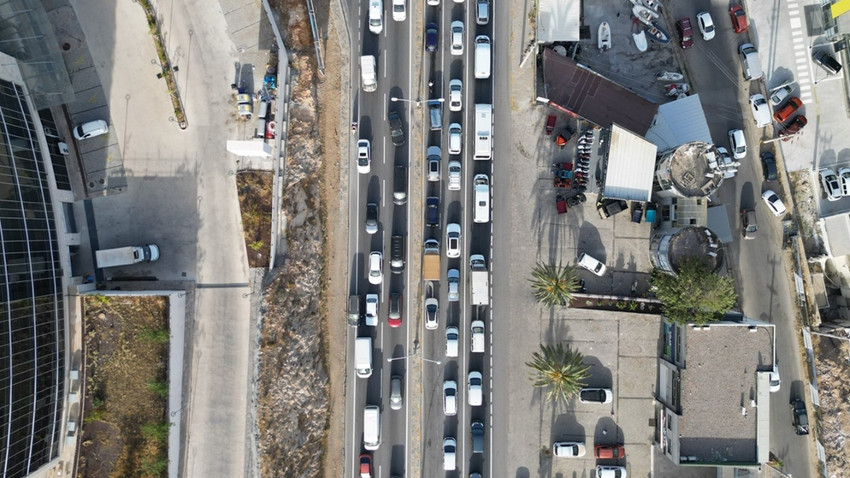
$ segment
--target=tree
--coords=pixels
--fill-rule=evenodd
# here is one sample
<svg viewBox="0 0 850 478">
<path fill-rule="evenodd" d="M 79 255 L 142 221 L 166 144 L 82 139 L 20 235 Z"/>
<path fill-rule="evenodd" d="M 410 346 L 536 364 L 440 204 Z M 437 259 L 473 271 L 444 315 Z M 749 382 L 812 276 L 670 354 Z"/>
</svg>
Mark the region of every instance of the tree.
<svg viewBox="0 0 850 478">
<path fill-rule="evenodd" d="M 651 284 L 657 289 L 656 294 L 662 303 L 662 312 L 670 320 L 681 325 L 689 323 L 703 324 L 719 320 L 735 305 L 737 298 L 732 278 L 714 273 L 707 264 L 697 258 L 684 260 L 680 267 L 678 275 L 673 276 L 657 269 L 652 271 Z"/>
<path fill-rule="evenodd" d="M 540 351 L 532 353 L 532 360 L 525 364 L 532 369 L 530 376 L 534 387 L 548 388 L 545 397 L 547 402 L 556 401 L 567 401 L 579 392 L 582 387 L 587 384 L 583 382 L 588 376 L 589 365 L 583 365 L 583 355 L 574 349 L 561 343 L 550 346 L 540 344 Z"/>
<path fill-rule="evenodd" d="M 528 279 L 533 290 L 533 294 L 536 300 L 546 306 L 565 305 L 569 303 L 572 298 L 572 293 L 579 289 L 578 278 L 573 266 L 562 266 L 560 262 L 557 266 L 554 263 L 546 264 L 538 262 L 531 272 L 531 278 Z"/>
</svg>

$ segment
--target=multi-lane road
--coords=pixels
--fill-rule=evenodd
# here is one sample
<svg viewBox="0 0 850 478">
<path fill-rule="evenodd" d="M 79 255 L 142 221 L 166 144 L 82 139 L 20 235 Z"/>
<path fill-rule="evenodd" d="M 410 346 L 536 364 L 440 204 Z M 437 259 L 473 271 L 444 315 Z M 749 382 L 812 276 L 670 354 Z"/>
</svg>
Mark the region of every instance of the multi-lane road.
<svg viewBox="0 0 850 478">
<path fill-rule="evenodd" d="M 437 5 L 425 5 L 424 18 L 416 18 L 417 9 L 408 4 L 405 21 L 394 21 L 389 0 L 383 6 L 383 25 L 379 34 L 369 30 L 369 1 L 350 4 L 351 59 L 373 54 L 377 61 L 378 88 L 372 92 L 361 91 L 359 69 L 354 67 L 351 81 L 356 125 L 351 140 L 368 139 L 371 143 L 371 166 L 368 174 L 358 174 L 356 158 L 350 158 L 349 251 L 350 293 L 354 295 L 379 294 L 378 325 L 349 327 L 346 363 L 354 364 L 354 337 L 373 337 L 372 376 L 358 379 L 353 369 L 347 370 L 346 431 L 346 476 L 354 475 L 363 451 L 363 409 L 367 404 L 381 407 L 381 445 L 372 452 L 374 476 L 407 475 L 410 468 L 420 470 L 422 476 L 464 476 L 487 469 L 490 434 L 490 347 L 482 353 L 470 352 L 471 320 L 484 320 L 489 334 L 488 306 L 471 306 L 468 279 L 470 254 L 483 254 L 489 265 L 491 257 L 491 222 L 473 223 L 472 182 L 476 173 L 492 177 L 492 160 L 472 160 L 474 104 L 493 104 L 492 78 L 473 78 L 474 39 L 478 34 L 493 38 L 492 15 L 487 25 L 475 23 L 476 1 L 460 3 L 442 1 Z M 411 228 L 421 228 L 421 238 L 441 241 L 440 280 L 422 282 L 421 275 L 411 275 L 411 258 L 418 262 L 423 245 L 409 240 Z M 421 411 L 421 449 L 415 454 L 422 462 L 411 463 L 410 420 L 407 391 L 410 380 L 421 381 L 422 396 L 413 399 Z M 406 237 L 407 268 L 400 274 L 389 273 L 390 237 L 395 235 Z M 403 205 L 393 205 L 393 170 L 396 165 L 408 166 L 408 202 Z M 484 400 L 481 406 L 469 406 L 467 383 L 470 370 L 482 372 Z M 384 273 L 381 285 L 368 282 L 368 258 L 372 250 L 384 253 Z M 443 384 L 447 379 L 458 383 L 458 409 L 456 415 L 444 415 Z M 388 111 L 397 111 L 403 119 L 406 143 L 394 147 L 387 120 Z M 440 181 L 427 180 L 426 149 L 432 145 L 441 148 Z M 460 257 L 447 258 L 446 227 L 450 222 L 461 225 Z M 389 295 L 402 293 L 402 326 L 390 328 L 387 321 Z M 390 381 L 395 374 L 403 377 L 404 404 L 398 411 L 389 407 Z M 432 297 L 439 301 L 437 330 L 424 329 L 424 299 Z M 463 129 L 462 153 L 448 155 L 448 125 L 459 122 Z M 444 471 L 443 442 L 447 436 L 457 439 L 456 471 Z M 485 423 L 485 452 L 472 452 L 470 423 L 475 420 Z M 424 44 L 413 41 L 426 36 L 419 29 L 432 22 L 438 26 L 437 50 L 428 53 Z M 464 23 L 463 54 L 452 54 L 450 25 L 456 20 Z M 457 78 L 463 83 L 461 111 L 449 111 L 449 82 Z M 379 205 L 378 232 L 367 235 L 364 225 L 367 202 Z M 449 268 L 460 270 L 459 301 L 449 301 L 446 279 Z M 458 357 L 446 357 L 446 330 L 451 325 L 460 330 Z M 425 197 L 440 198 L 438 225 L 425 225 Z M 448 189 L 448 164 L 453 159 L 461 162 L 461 190 Z M 441 101 L 441 130 L 430 128 L 428 99 Z M 422 376 L 408 377 L 409 360 L 422 360 Z M 422 132 L 413 131 L 414 126 L 422 125 Z"/>
</svg>

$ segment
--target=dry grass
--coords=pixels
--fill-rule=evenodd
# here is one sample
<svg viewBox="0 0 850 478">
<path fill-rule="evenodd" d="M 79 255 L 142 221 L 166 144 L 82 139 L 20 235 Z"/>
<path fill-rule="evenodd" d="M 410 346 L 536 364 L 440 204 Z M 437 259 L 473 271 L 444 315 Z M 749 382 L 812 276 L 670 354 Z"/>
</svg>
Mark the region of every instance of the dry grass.
<svg viewBox="0 0 850 478">
<path fill-rule="evenodd" d="M 162 297 L 117 297 L 91 296 L 84 299 L 85 384 L 84 423 L 79 468 L 80 476 L 93 478 L 124 477 L 165 477 L 167 473 L 167 448 L 168 420 L 166 409 L 168 375 L 167 364 L 168 353 L 167 300 Z"/>
<path fill-rule="evenodd" d="M 250 268 L 265 267 L 269 264 L 271 236 L 273 173 L 269 172 L 243 172 L 236 176 L 238 195 L 242 220 L 243 231 Z"/>
</svg>

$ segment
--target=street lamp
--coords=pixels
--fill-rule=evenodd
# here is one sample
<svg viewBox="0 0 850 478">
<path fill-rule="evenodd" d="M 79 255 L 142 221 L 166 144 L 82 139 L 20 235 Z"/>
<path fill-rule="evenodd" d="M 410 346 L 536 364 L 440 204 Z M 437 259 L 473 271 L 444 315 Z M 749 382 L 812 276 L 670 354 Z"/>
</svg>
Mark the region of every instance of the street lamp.
<svg viewBox="0 0 850 478">
<path fill-rule="evenodd" d="M 415 104 L 417 107 L 421 106 L 421 102 L 418 100 L 411 100 L 395 97 L 390 97 L 390 101 L 395 102 L 401 101 Z"/>
<path fill-rule="evenodd" d="M 407 358 L 415 356 L 416 354 L 415 352 L 411 352 L 410 354 L 404 356 L 388 358 L 386 362 L 391 362 L 396 360 L 400 360 L 407 359 Z M 418 357 L 424 361 L 433 363 L 437 365 L 441 365 L 441 361 L 437 360 L 433 360 L 422 357 Z"/>
</svg>

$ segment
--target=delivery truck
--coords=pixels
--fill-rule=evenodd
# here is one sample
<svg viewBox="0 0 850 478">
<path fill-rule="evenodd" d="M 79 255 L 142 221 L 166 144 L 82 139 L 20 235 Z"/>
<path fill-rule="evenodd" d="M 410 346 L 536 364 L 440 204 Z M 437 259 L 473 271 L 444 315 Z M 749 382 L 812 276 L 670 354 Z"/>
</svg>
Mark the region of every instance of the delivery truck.
<svg viewBox="0 0 850 478">
<path fill-rule="evenodd" d="M 160 253 L 158 246 L 153 244 L 142 246 L 130 246 L 96 251 L 96 260 L 98 268 L 104 268 L 135 264 L 141 262 L 152 262 L 159 259 Z"/>
<path fill-rule="evenodd" d="M 489 272 L 483 255 L 478 254 L 470 255 L 470 277 L 472 293 L 472 305 L 489 305 Z"/>
<path fill-rule="evenodd" d="M 439 281 L 440 277 L 440 245 L 438 240 L 434 239 L 429 239 L 424 242 L 423 265 L 423 276 L 424 280 L 435 281 Z"/>
</svg>

